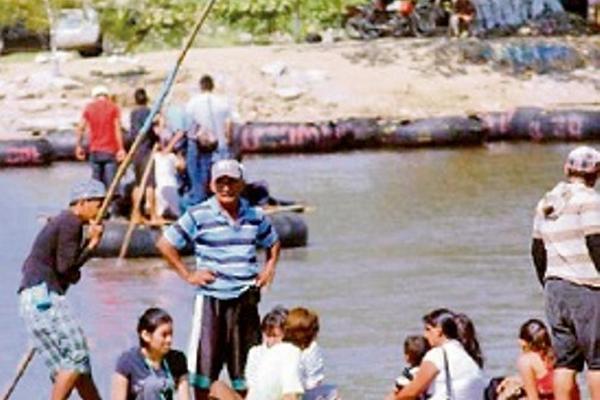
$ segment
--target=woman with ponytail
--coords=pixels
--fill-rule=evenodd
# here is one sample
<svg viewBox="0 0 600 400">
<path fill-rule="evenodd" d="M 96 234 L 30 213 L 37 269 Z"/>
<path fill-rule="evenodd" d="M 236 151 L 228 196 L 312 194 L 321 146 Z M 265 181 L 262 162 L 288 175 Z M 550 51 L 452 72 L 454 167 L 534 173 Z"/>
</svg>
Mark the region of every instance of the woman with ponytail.
<svg viewBox="0 0 600 400">
<path fill-rule="evenodd" d="M 385 400 L 394 400 L 415 399 L 427 392 L 428 388 L 431 395 L 430 400 L 468 400 L 479 399 L 483 398 L 484 382 L 481 368 L 477 361 L 464 349 L 459 333 L 459 326 L 456 320 L 456 315 L 448 309 L 437 309 L 422 317 L 425 326 L 424 336 L 432 348 L 426 354 L 417 373 L 412 381 L 402 389 L 390 394 Z M 475 333 L 473 328 L 473 337 L 476 343 Z"/>
</svg>

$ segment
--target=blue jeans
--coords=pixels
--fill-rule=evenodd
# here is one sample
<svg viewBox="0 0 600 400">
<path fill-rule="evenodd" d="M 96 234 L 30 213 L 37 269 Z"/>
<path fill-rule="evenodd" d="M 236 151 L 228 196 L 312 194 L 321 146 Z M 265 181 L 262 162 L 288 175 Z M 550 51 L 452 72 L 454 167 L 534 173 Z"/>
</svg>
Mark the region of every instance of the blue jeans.
<svg viewBox="0 0 600 400">
<path fill-rule="evenodd" d="M 186 168 L 191 183 L 191 187 L 185 197 L 184 206 L 186 208 L 201 203 L 209 197 L 208 186 L 210 179 L 210 170 L 212 163 L 212 152 L 201 152 L 199 151 L 195 141 L 188 140 L 186 159 Z"/>
<path fill-rule="evenodd" d="M 92 170 L 92 178 L 104 183 L 107 191 L 115 176 L 117 171 L 117 162 L 114 154 L 103 152 L 91 152 L 89 159 Z"/>
</svg>

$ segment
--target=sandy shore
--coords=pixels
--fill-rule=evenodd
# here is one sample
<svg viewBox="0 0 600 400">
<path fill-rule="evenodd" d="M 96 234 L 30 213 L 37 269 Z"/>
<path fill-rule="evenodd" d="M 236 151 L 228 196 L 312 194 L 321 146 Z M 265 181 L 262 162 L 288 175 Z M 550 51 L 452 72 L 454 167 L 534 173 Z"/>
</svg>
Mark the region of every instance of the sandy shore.
<svg viewBox="0 0 600 400">
<path fill-rule="evenodd" d="M 183 103 L 196 89 L 196 82 L 202 73 L 212 73 L 215 77 L 220 91 L 231 99 L 238 111 L 240 120 L 305 121 L 353 117 L 416 118 L 435 115 L 454 115 L 474 111 L 504 110 L 519 106 L 538 106 L 548 108 L 576 107 L 590 109 L 600 109 L 598 98 L 600 82 L 597 66 L 589 65 L 568 73 L 538 75 L 529 73 L 515 75 L 510 68 L 499 68 L 490 63 L 478 65 L 465 61 L 455 49 L 462 44 L 458 40 L 432 39 L 382 40 L 371 42 L 342 42 L 331 44 L 270 46 L 194 49 L 188 55 L 177 78 L 171 101 Z M 151 95 L 157 94 L 166 75 L 172 68 L 178 51 L 164 51 L 123 57 L 77 58 L 72 56 L 60 63 L 61 78 L 52 77 L 52 64 L 35 62 L 3 62 L 0 66 L 0 102 L 4 115 L 0 122 L 0 137 L 25 137 L 35 131 L 74 126 L 94 84 L 102 83 L 109 86 L 124 109 L 123 118 L 125 126 L 134 87 L 145 86 Z M 600 51 L 600 37 L 545 39 L 553 43 L 568 43 L 579 48 L 585 46 L 593 51 Z M 503 46 L 503 41 L 488 42 L 493 46 Z"/>
</svg>

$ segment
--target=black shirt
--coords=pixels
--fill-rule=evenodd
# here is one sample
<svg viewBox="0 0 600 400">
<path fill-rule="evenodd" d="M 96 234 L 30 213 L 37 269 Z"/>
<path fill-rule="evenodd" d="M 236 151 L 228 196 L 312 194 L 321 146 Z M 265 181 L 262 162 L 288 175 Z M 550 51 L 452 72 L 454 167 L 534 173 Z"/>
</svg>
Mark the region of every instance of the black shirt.
<svg viewBox="0 0 600 400">
<path fill-rule="evenodd" d="M 132 138 L 137 137 L 145 121 L 150 114 L 150 109 L 144 105 L 133 110 L 130 115 L 130 134 Z M 135 155 L 136 159 L 145 159 L 150 154 L 155 143 L 157 143 L 159 139 L 154 129 L 154 124 L 153 122 L 148 132 L 142 141 Z"/>
<path fill-rule="evenodd" d="M 29 255 L 22 266 L 22 277 L 19 292 L 27 288 L 35 286 L 43 282 L 47 284 L 48 290 L 64 295 L 70 284 L 78 282 L 80 275 L 79 270 L 89 256 L 89 252 L 83 250 L 86 244 L 82 243 L 84 222 L 70 210 L 65 210 L 49 221 L 36 237 Z"/>
</svg>

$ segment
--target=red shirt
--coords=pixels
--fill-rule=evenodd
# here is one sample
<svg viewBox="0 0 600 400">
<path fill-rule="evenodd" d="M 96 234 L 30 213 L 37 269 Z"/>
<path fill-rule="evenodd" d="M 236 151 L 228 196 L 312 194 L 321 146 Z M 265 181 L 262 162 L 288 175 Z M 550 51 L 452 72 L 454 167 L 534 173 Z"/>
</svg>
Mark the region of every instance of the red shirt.
<svg viewBox="0 0 600 400">
<path fill-rule="evenodd" d="M 105 97 L 99 97 L 87 105 L 83 113 L 83 117 L 87 123 L 90 131 L 90 152 L 105 152 L 113 154 L 117 153 L 119 149 L 119 145 L 117 139 L 117 133 L 115 129 L 115 121 L 120 121 L 120 110 L 115 104 Z"/>
</svg>

